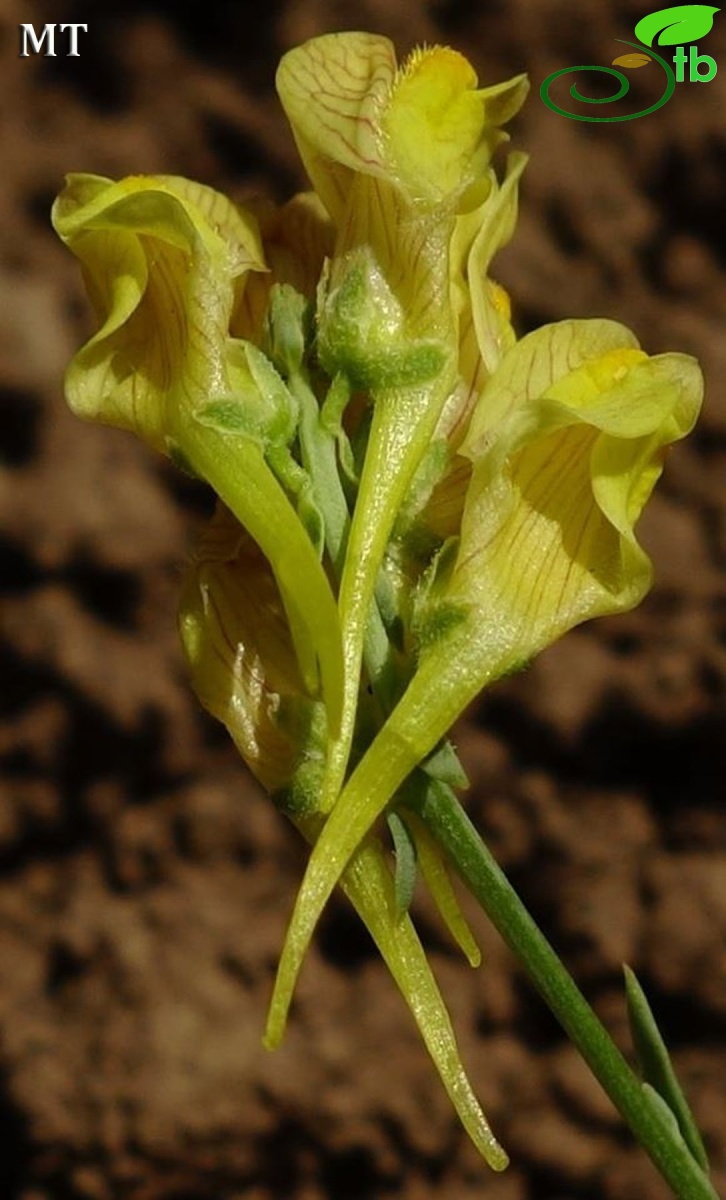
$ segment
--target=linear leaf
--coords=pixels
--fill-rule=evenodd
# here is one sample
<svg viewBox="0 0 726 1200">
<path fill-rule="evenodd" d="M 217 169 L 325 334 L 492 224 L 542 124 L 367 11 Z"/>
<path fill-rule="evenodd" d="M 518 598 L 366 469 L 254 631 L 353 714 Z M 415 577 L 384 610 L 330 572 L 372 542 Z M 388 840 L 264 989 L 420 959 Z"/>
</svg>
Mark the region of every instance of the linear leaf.
<svg viewBox="0 0 726 1200">
<path fill-rule="evenodd" d="M 633 971 L 624 965 L 627 1008 L 631 1034 L 639 1067 L 644 1083 L 650 1086 L 668 1107 L 691 1154 L 704 1171 L 708 1171 L 709 1163 L 699 1130 L 676 1075 L 667 1049 L 643 990 Z"/>
<path fill-rule="evenodd" d="M 413 838 L 406 823 L 394 810 L 387 815 L 387 823 L 392 837 L 395 854 L 395 874 L 394 878 L 396 915 L 400 918 L 408 912 L 413 898 L 417 874 L 417 851 Z"/>
</svg>

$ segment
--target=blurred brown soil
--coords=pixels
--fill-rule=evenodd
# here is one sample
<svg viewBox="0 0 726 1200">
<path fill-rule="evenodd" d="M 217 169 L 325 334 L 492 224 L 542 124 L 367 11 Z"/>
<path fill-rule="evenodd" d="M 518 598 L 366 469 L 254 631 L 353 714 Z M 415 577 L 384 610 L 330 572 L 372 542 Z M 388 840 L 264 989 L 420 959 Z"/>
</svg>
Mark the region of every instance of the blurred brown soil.
<svg viewBox="0 0 726 1200">
<path fill-rule="evenodd" d="M 651 997 L 712 1154 L 716 1183 L 726 1187 L 724 1015 L 726 700 L 726 234 L 726 44 L 723 13 L 704 46 L 722 65 L 713 83 L 681 85 L 667 107 L 642 120 L 599 126 L 565 120 L 541 104 L 538 83 L 560 65 L 611 61 L 645 9 L 630 0 L 607 5 L 549 2 L 278 0 L 260 6 L 110 0 L 102 6 L 6 0 L 0 22 L 2 169 L 0 180 L 0 548 L 3 558 L 0 825 L 0 1181 L 7 1200 L 357 1200 L 399 1196 L 411 1200 L 664 1200 L 668 1193 L 496 936 L 474 911 L 486 965 L 474 973 L 457 958 L 425 903 L 418 921 L 451 1009 L 468 1068 L 514 1165 L 496 1178 L 480 1162 L 458 1127 L 408 1016 L 372 947 L 341 899 L 331 904 L 302 978 L 288 1039 L 276 1056 L 262 1051 L 260 1036 L 276 958 L 305 859 L 302 848 L 249 779 L 222 732 L 200 712 L 187 687 L 174 625 L 180 572 L 210 498 L 121 433 L 81 425 L 64 408 L 61 379 L 69 357 L 92 326 L 74 262 L 53 239 L 47 213 L 65 171 L 183 173 L 240 196 L 259 190 L 282 199 L 303 183 L 273 88 L 274 67 L 283 50 L 314 33 L 356 27 L 388 33 L 403 52 L 416 42 L 446 40 L 466 52 L 488 82 L 528 70 L 535 85 L 513 140 L 531 154 L 517 239 L 497 263 L 522 329 L 565 316 L 607 315 L 632 326 L 648 350 L 681 349 L 699 355 L 708 378 L 708 401 L 697 432 L 674 452 L 640 532 L 656 563 L 657 585 L 639 611 L 574 631 L 521 676 L 495 686 L 458 729 L 458 744 L 472 780 L 469 808 L 497 855 L 620 1043 L 627 1049 L 620 967 L 632 963 Z M 18 24 L 88 20 L 81 58 L 19 58 Z"/>
</svg>

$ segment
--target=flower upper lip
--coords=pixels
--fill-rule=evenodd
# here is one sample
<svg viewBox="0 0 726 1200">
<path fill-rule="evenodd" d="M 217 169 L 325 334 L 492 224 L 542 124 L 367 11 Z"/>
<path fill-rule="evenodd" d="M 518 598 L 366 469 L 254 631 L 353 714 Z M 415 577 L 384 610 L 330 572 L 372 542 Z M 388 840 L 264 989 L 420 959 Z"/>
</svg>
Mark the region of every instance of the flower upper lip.
<svg viewBox="0 0 726 1200">
<path fill-rule="evenodd" d="M 351 171 L 392 179 L 412 202 L 439 205 L 449 196 L 459 194 L 485 170 L 494 148 L 506 137 L 499 128 L 512 118 L 523 102 L 529 86 L 524 74 L 486 89 L 477 89 L 477 78 L 469 62 L 450 47 L 434 46 L 414 51 L 399 69 L 392 43 L 386 38 L 363 33 L 326 35 L 299 46 L 284 56 L 277 73 L 277 88 L 309 176 L 334 220 L 340 221 Z"/>
</svg>

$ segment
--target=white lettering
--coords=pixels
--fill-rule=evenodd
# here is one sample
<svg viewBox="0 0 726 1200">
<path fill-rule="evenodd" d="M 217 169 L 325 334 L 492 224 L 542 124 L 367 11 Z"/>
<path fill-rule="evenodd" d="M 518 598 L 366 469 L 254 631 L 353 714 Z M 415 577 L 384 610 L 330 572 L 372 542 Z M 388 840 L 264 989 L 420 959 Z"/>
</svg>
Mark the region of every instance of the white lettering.
<svg viewBox="0 0 726 1200">
<path fill-rule="evenodd" d="M 34 27 L 32 23 L 26 23 L 21 25 L 22 35 L 22 44 L 21 57 L 29 57 L 28 44 L 29 39 L 33 48 L 33 53 L 40 53 L 44 42 L 47 36 L 48 42 L 48 48 L 45 52 L 45 56 L 55 56 L 55 49 L 54 40 L 56 23 L 46 23 L 40 37 L 37 37 Z"/>
<path fill-rule="evenodd" d="M 59 25 L 61 31 L 68 29 L 71 31 L 70 36 L 70 49 L 67 56 L 79 56 L 78 45 L 78 31 L 82 29 L 83 33 L 88 31 L 88 24 L 71 24 L 68 23 Z"/>
</svg>

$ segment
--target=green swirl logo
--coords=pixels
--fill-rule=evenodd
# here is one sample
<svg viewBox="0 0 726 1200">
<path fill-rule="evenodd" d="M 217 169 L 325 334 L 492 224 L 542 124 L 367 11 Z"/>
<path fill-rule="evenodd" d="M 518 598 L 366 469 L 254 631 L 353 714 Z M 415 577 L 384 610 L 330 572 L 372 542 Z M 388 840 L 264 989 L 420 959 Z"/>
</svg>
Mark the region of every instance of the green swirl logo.
<svg viewBox="0 0 726 1200">
<path fill-rule="evenodd" d="M 554 72 L 545 79 L 540 88 L 541 99 L 553 111 L 570 119 L 597 123 L 626 121 L 636 119 L 656 111 L 668 101 L 674 92 L 676 83 L 684 80 L 686 63 L 689 68 L 689 81 L 707 82 L 715 76 L 717 69 L 715 61 L 709 55 L 699 55 L 697 46 L 691 45 L 688 57 L 682 43 L 694 42 L 712 29 L 714 14 L 720 10 L 712 6 L 697 4 L 663 9 L 642 18 L 635 27 L 635 35 L 641 41 L 633 42 L 617 39 L 622 44 L 630 47 L 637 52 L 624 54 L 613 60 L 612 66 L 584 65 L 566 67 Z M 652 61 L 659 63 L 665 74 L 665 87 L 659 99 L 641 111 L 613 116 L 593 115 L 571 112 L 557 104 L 550 96 L 550 89 L 555 80 L 564 75 L 583 71 L 596 72 L 612 76 L 618 83 L 617 90 L 608 96 L 600 98 L 583 95 L 574 82 L 569 93 L 575 101 L 590 105 L 606 105 L 621 99 L 629 92 L 630 81 L 618 67 L 624 67 L 631 70 L 648 65 Z M 678 45 L 673 60 L 677 73 L 652 47 L 656 40 L 660 47 Z"/>
<path fill-rule="evenodd" d="M 549 89 L 554 81 L 564 75 L 581 71 L 595 71 L 612 76 L 619 82 L 619 87 L 611 96 L 596 98 L 583 95 L 579 90 L 576 83 L 571 84 L 570 94 L 576 101 L 589 104 L 609 104 L 622 98 L 629 92 L 630 82 L 623 72 L 612 66 L 591 65 L 566 67 L 554 72 L 543 81 L 540 90 L 541 98 L 548 107 L 559 114 L 574 120 L 600 123 L 632 120 L 650 114 L 663 106 L 673 94 L 676 82 L 674 73 L 670 65 L 651 48 L 646 54 L 661 65 L 666 75 L 665 89 L 659 99 L 648 107 L 637 112 L 612 116 L 592 116 L 567 111 L 550 98 Z M 642 52 L 643 48 L 640 44 L 617 39 L 623 44 Z M 635 62 L 622 65 L 635 66 Z"/>
</svg>

